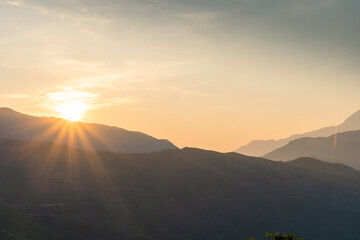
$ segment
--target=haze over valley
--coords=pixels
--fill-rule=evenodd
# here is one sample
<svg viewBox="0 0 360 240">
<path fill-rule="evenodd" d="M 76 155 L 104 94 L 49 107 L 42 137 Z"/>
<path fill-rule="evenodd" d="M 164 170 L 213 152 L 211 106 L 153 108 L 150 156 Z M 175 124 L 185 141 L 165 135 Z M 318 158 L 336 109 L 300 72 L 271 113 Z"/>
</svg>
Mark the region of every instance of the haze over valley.
<svg viewBox="0 0 360 240">
<path fill-rule="evenodd" d="M 328 137 L 335 134 L 349 131 L 360 130 L 360 110 L 353 114 L 342 123 L 339 125 L 326 127 L 306 133 L 293 135 L 287 138 L 276 140 L 273 139 L 269 140 L 255 140 L 235 150 L 235 152 L 241 153 L 246 155 L 257 156 L 262 156 L 284 146 L 290 142 L 297 139 L 308 137 L 314 137 L 312 138 L 321 137 Z"/>
</svg>

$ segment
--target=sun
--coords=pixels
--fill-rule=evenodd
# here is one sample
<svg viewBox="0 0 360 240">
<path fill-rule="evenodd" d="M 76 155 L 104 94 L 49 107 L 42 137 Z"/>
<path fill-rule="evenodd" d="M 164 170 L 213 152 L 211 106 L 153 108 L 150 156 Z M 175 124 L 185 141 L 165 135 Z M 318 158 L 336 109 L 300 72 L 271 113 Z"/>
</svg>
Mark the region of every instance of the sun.
<svg viewBox="0 0 360 240">
<path fill-rule="evenodd" d="M 61 118 L 66 119 L 72 121 L 80 121 L 87 109 L 87 104 L 80 100 L 71 100 L 57 106 L 56 109 L 56 111 L 60 114 Z"/>
</svg>

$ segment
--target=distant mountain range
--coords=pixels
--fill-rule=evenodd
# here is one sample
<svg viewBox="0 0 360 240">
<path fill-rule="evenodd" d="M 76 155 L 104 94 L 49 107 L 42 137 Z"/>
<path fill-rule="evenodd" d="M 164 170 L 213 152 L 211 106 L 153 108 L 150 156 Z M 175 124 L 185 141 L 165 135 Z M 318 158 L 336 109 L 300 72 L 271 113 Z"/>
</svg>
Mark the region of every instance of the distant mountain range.
<svg viewBox="0 0 360 240">
<path fill-rule="evenodd" d="M 349 131 L 328 137 L 310 138 L 302 138 L 292 141 L 286 145 L 267 154 L 264 157 L 268 159 L 275 160 L 286 161 L 302 157 L 312 157 L 329 162 L 337 162 L 345 164 L 354 168 L 360 171 L 360 131 Z"/>
<path fill-rule="evenodd" d="M 290 142 L 296 139 L 307 137 L 328 137 L 338 132 L 344 132 L 356 130 L 360 130 L 360 110 L 352 115 L 341 124 L 338 126 L 332 126 L 323 128 L 313 131 L 301 134 L 293 135 L 287 138 L 278 140 L 256 140 L 249 143 L 235 150 L 235 152 L 251 156 L 263 156 L 279 148 L 284 146 Z"/>
<path fill-rule="evenodd" d="M 36 117 L 22 114 L 8 108 L 0 108 L 0 138 L 19 140 L 24 140 L 59 143 L 82 149 L 89 150 L 107 151 L 127 153 L 139 153 L 154 152 L 166 149 L 176 149 L 177 147 L 167 140 L 159 139 L 150 136 L 140 132 L 129 131 L 121 128 L 103 125 L 77 122 L 72 122 L 62 119 L 56 118 Z"/>
<path fill-rule="evenodd" d="M 12 236 L 16 234 L 26 240 L 55 240 L 146 239 L 151 240 L 160 239 L 173 240 L 188 239 L 201 240 L 263 238 L 264 232 L 291 232 L 305 239 L 328 240 L 341 240 L 352 239 L 358 235 L 360 227 L 360 172 L 341 164 L 332 164 L 309 158 L 302 158 L 288 162 L 279 162 L 232 153 L 223 154 L 205 150 L 185 148 L 181 150 L 175 149 L 143 154 L 125 154 L 106 152 L 85 151 L 63 145 L 44 143 L 9 140 L 0 140 L 0 201 L 5 202 L 8 207 L 4 208 L 0 207 L 0 214 L 7 213 L 6 217 L 14 220 L 7 227 L 1 224 L 3 216 L 0 220 L 0 233 Z M 34 224 L 43 227 L 35 229 Z M 14 224 L 18 219 L 20 225 Z M 36 234 L 33 238 L 28 234 Z"/>
</svg>

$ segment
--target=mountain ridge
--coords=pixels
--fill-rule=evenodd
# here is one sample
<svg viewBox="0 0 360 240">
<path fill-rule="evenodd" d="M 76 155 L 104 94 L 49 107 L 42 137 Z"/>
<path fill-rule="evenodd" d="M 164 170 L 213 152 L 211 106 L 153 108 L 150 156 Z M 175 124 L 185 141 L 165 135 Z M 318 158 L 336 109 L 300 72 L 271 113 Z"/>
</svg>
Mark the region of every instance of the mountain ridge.
<svg viewBox="0 0 360 240">
<path fill-rule="evenodd" d="M 62 239 L 96 240 L 103 239 L 117 239 L 113 230 L 117 229 L 143 236 L 147 239 L 165 239 L 169 240 L 192 239 L 200 240 L 233 239 L 246 239 L 253 236 L 261 239 L 265 231 L 292 232 L 307 239 L 328 240 L 344 240 L 352 237 L 360 226 L 360 205 L 359 196 L 355 193 L 360 192 L 360 173 L 350 168 L 306 158 L 299 159 L 293 162 L 275 162 L 262 158 L 250 157 L 235 153 L 222 153 L 193 148 L 169 149 L 151 153 L 121 153 L 85 151 L 51 143 L 40 143 L 12 140 L 0 140 L 0 200 L 39 221 Z M 306 167 L 315 163 L 321 166 L 310 169 Z M 112 233 L 112 238 L 103 237 Z M 85 230 L 79 233 L 78 228 Z"/>
<path fill-rule="evenodd" d="M 265 140 L 256 140 L 252 141 L 247 144 L 240 147 L 233 151 L 247 155 L 260 157 L 265 155 L 279 148 L 284 146 L 293 140 L 305 137 L 327 137 L 332 135 L 338 132 L 344 132 L 352 130 L 360 130 L 360 109 L 348 117 L 342 124 L 337 126 L 333 126 L 325 127 L 315 130 L 300 134 L 295 134 L 290 136 L 290 137 L 278 139 L 278 140 L 273 139 Z"/>
<path fill-rule="evenodd" d="M 137 131 L 131 131 L 118 127 L 95 123 L 73 122 L 59 118 L 51 117 L 39 117 L 23 114 L 15 111 L 9 108 L 0 108 L 0 138 L 20 140 L 33 140 L 49 142 L 62 143 L 71 146 L 83 149 L 118 152 L 152 152 L 164 149 L 177 147 L 168 140 L 155 138 L 147 134 Z"/>
<path fill-rule="evenodd" d="M 282 161 L 286 161 L 301 157 L 313 157 L 328 162 L 335 162 L 344 164 L 354 168 L 360 171 L 360 148 L 359 150 L 360 142 L 360 130 L 356 131 L 351 131 L 335 134 L 328 137 L 319 137 L 315 138 L 307 137 L 301 138 L 291 141 L 286 145 L 267 154 L 264 157 L 271 160 Z"/>
</svg>

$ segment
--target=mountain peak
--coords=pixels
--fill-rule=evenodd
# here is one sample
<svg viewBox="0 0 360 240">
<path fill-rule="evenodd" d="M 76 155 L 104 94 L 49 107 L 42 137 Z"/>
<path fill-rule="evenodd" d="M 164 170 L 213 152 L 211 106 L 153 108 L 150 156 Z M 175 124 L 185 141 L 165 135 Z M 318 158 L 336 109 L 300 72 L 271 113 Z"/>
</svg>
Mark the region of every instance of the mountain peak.
<svg viewBox="0 0 360 240">
<path fill-rule="evenodd" d="M 360 141 L 360 130 L 356 131 L 351 131 L 338 133 L 336 136 L 337 141 L 336 148 L 334 145 L 335 139 L 335 135 L 327 137 L 311 138 L 303 138 L 293 141 L 288 144 L 265 155 L 264 157 L 271 160 L 287 161 L 293 159 L 301 157 L 311 157 L 332 163 L 339 162 L 347 165 L 355 169 L 360 170 L 360 164 L 359 159 L 360 149 L 358 148 Z M 314 167 L 316 164 L 312 162 L 311 166 Z M 303 161 L 304 163 L 304 159 L 299 159 Z"/>
<path fill-rule="evenodd" d="M 4 107 L 0 107 L 0 117 L 3 118 L 19 118 L 30 117 L 29 115 L 23 114 L 14 110 L 10 108 Z"/>
<path fill-rule="evenodd" d="M 358 112 L 353 113 L 350 117 L 346 119 L 342 125 L 343 126 L 359 125 L 360 127 L 360 110 L 356 111 Z"/>
<path fill-rule="evenodd" d="M 247 155 L 256 156 L 264 156 L 269 153 L 286 145 L 290 142 L 294 140 L 306 137 L 313 137 L 311 138 L 320 137 L 328 137 L 332 135 L 337 132 L 339 133 L 343 132 L 360 130 L 360 109 L 354 113 L 349 117 L 341 124 L 337 126 L 331 126 L 322 128 L 312 131 L 300 134 L 293 135 L 287 138 L 276 140 L 256 140 L 249 143 L 235 150 L 236 152 Z"/>
<path fill-rule="evenodd" d="M 4 107 L 0 107 L 0 116 L 9 116 L 20 115 L 20 113 L 10 108 Z"/>
<path fill-rule="evenodd" d="M 5 107 L 0 107 L 0 112 L 17 112 L 13 110 L 13 109 Z"/>
</svg>

